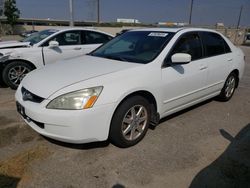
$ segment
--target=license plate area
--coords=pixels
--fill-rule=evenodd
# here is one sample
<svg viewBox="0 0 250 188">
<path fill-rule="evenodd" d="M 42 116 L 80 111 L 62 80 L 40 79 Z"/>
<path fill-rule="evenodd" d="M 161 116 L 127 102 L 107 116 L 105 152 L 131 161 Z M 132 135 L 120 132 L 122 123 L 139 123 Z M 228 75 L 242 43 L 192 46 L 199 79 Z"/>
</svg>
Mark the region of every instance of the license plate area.
<svg viewBox="0 0 250 188">
<path fill-rule="evenodd" d="M 26 115 L 25 110 L 25 109 L 20 103 L 16 102 L 16 105 L 18 113 L 26 120 L 29 122 L 32 122 L 36 125 L 42 129 L 46 128 L 45 127 L 44 123 L 39 122 L 32 119 Z"/>
<path fill-rule="evenodd" d="M 25 109 L 20 103 L 16 102 L 16 105 L 18 113 L 25 119 L 27 118 L 27 116 L 25 112 Z"/>
</svg>

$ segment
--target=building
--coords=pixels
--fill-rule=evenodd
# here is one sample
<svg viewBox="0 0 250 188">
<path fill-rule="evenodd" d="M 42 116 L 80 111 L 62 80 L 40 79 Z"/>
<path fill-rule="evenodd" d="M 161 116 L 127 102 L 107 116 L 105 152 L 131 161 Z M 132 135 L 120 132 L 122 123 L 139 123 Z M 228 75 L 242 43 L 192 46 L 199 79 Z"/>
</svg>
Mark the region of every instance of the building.
<svg viewBox="0 0 250 188">
<path fill-rule="evenodd" d="M 188 23 L 178 22 L 158 22 L 157 24 L 158 26 L 171 27 L 183 27 L 188 25 Z"/>
<path fill-rule="evenodd" d="M 224 23 L 216 23 L 216 28 L 224 28 L 224 26 L 225 28 Z"/>
<path fill-rule="evenodd" d="M 139 20 L 135 19 L 131 19 L 121 18 L 117 18 L 117 22 L 120 23 L 140 23 Z"/>
</svg>

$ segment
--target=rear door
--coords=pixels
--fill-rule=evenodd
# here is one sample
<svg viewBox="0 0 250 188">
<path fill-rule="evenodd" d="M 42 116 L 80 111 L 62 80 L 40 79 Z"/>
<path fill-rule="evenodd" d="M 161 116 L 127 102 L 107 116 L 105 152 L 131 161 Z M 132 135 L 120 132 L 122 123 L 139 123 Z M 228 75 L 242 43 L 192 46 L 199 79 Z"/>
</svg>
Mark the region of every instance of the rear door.
<svg viewBox="0 0 250 188">
<path fill-rule="evenodd" d="M 209 94 L 217 92 L 221 90 L 232 66 L 234 59 L 233 60 L 233 55 L 230 48 L 226 42 L 219 34 L 211 32 L 200 32 L 201 38 L 204 46 L 205 54 L 205 59 L 203 59 L 207 62 L 208 72 L 208 76 L 206 89 Z"/>
</svg>

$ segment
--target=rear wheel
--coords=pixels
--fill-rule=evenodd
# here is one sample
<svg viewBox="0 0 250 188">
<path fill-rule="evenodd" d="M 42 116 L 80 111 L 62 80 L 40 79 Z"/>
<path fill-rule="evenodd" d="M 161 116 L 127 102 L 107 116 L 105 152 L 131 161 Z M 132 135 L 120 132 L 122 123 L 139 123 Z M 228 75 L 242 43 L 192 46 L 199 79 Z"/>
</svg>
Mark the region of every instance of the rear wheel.
<svg viewBox="0 0 250 188">
<path fill-rule="evenodd" d="M 136 96 L 126 100 L 119 106 L 114 115 L 112 119 L 109 136 L 109 138 L 113 144 L 119 147 L 123 147 L 123 148 L 132 146 L 136 144 L 143 139 L 148 129 L 149 123 L 150 123 L 151 111 L 150 106 L 147 100 L 144 98 L 140 96 Z"/>
<path fill-rule="evenodd" d="M 233 72 L 227 77 L 227 78 L 224 85 L 223 89 L 222 89 L 220 94 L 219 96 L 219 100 L 223 101 L 227 101 L 230 100 L 233 95 L 237 85 L 238 79 L 237 75 Z"/>
<path fill-rule="evenodd" d="M 4 70 L 3 71 L 3 79 L 6 84 L 11 88 L 13 89 L 17 89 L 18 86 L 22 80 L 32 69 L 32 67 L 28 64 L 24 62 L 20 61 L 14 61 L 5 66 Z"/>
</svg>

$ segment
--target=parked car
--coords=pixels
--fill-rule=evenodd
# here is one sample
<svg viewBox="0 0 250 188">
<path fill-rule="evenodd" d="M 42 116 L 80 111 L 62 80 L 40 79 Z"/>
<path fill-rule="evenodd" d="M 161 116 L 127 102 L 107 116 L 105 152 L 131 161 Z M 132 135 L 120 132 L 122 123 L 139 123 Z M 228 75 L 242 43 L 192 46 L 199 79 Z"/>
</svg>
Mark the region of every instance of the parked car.
<svg viewBox="0 0 250 188">
<path fill-rule="evenodd" d="M 28 37 L 34 33 L 39 32 L 35 30 L 30 30 L 28 31 L 23 32 L 19 35 L 23 37 Z"/>
<path fill-rule="evenodd" d="M 221 34 L 213 30 L 192 28 L 167 29 L 161 28 L 154 28 L 129 31 L 115 38 L 86 56 L 76 58 L 33 71 L 23 79 L 16 93 L 17 108 L 26 123 L 36 131 L 45 136 L 61 141 L 75 143 L 84 143 L 105 140 L 109 138 L 112 143 L 120 147 L 127 147 L 135 145 L 144 137 L 150 124 L 156 125 L 160 119 L 205 100 L 218 96 L 220 100 L 227 101 L 232 97 L 243 74 L 245 63 L 243 52 Z"/>
<path fill-rule="evenodd" d="M 247 33 L 245 37 L 245 41 L 248 42 L 250 41 L 250 33 Z"/>
<path fill-rule="evenodd" d="M 132 29 L 124 29 L 119 32 L 115 34 L 117 35 L 115 36 L 118 36 Z"/>
<path fill-rule="evenodd" d="M 43 67 L 44 65 L 56 62 L 57 61 L 71 58 L 83 55 L 90 52 L 100 46 L 101 44 L 106 42 L 113 38 L 113 36 L 109 34 L 99 31 L 93 29 L 81 28 L 68 28 L 64 29 L 50 29 L 41 31 L 30 36 L 24 39 L 20 42 L 6 42 L 0 43 L 0 72 L 3 82 L 13 89 L 16 89 L 25 75 L 34 69 Z"/>
</svg>

